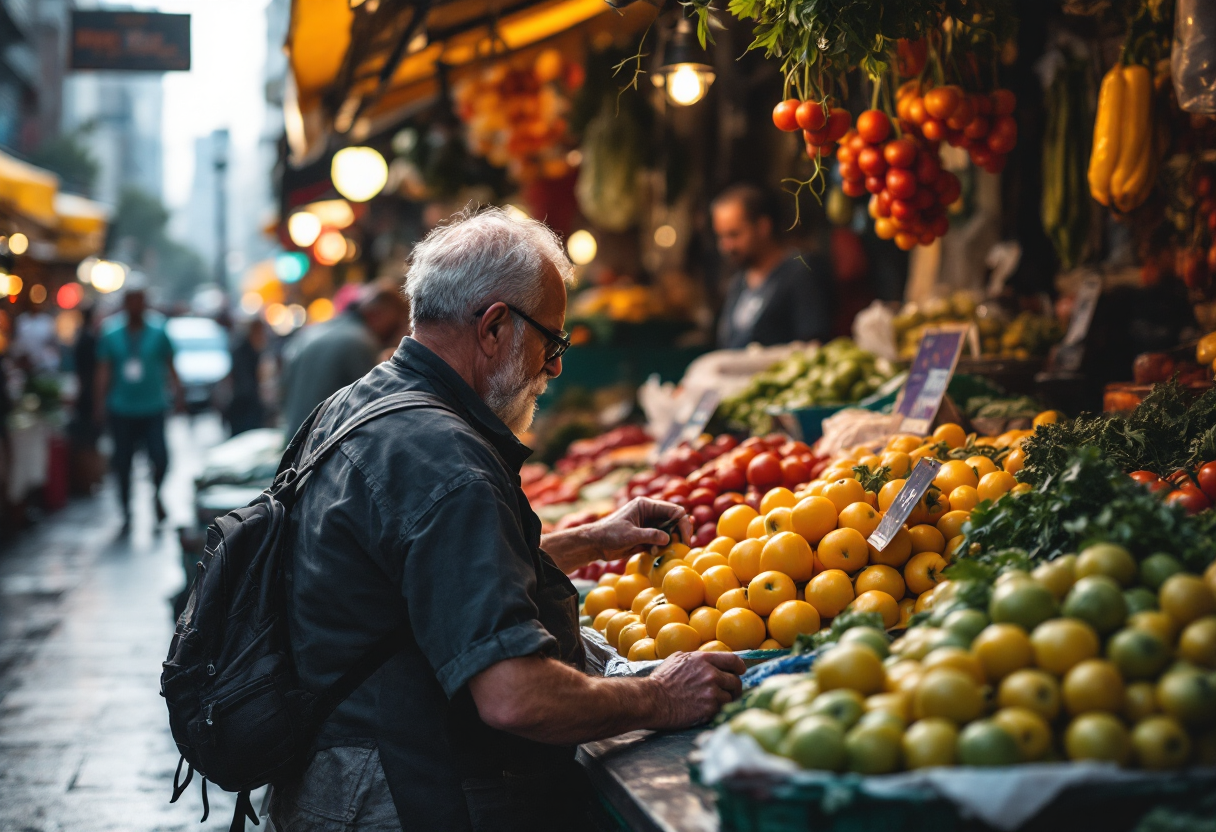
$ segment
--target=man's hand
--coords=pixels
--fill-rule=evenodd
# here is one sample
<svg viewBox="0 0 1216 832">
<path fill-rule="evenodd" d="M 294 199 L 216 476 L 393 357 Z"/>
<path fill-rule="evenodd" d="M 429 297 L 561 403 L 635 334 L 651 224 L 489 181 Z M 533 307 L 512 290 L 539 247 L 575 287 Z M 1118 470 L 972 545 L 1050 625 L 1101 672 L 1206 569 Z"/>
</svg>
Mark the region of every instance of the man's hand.
<svg viewBox="0 0 1216 832">
<path fill-rule="evenodd" d="M 647 546 L 664 546 L 671 542 L 671 535 L 657 527 L 674 525 L 680 537 L 686 541 L 692 537 L 692 523 L 684 509 L 674 504 L 639 496 L 607 517 L 590 524 L 545 535 L 540 545 L 563 571 L 570 572 L 594 560 L 615 560 L 629 555 Z"/>
<path fill-rule="evenodd" d="M 739 677 L 747 669 L 742 660 L 732 653 L 720 652 L 675 653 L 655 670 L 646 681 L 655 686 L 658 722 L 652 727 L 666 729 L 679 729 L 704 723 L 717 714 L 721 706 L 738 697 L 741 691 L 741 681 Z"/>
<path fill-rule="evenodd" d="M 663 525 L 675 525 L 681 538 L 685 541 L 691 540 L 693 532 L 691 520 L 684 509 L 672 503 L 639 496 L 608 516 L 589 525 L 586 530 L 592 544 L 600 553 L 601 560 L 614 560 L 629 555 L 645 546 L 667 546 L 671 541 L 671 535 L 656 527 Z"/>
</svg>

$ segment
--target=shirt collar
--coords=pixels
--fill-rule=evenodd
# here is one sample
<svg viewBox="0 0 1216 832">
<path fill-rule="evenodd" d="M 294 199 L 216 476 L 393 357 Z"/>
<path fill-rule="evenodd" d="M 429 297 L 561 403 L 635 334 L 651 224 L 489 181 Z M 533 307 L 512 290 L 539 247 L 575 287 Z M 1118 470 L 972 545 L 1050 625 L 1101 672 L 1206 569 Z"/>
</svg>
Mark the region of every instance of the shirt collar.
<svg viewBox="0 0 1216 832">
<path fill-rule="evenodd" d="M 517 471 L 532 453 L 494 413 L 460 375 L 439 356 L 416 340 L 408 336 L 402 339 L 390 362 L 399 370 L 406 369 L 415 371 L 434 384 L 437 393 L 451 403 L 458 404 L 471 425 L 491 443 L 507 463 Z"/>
</svg>

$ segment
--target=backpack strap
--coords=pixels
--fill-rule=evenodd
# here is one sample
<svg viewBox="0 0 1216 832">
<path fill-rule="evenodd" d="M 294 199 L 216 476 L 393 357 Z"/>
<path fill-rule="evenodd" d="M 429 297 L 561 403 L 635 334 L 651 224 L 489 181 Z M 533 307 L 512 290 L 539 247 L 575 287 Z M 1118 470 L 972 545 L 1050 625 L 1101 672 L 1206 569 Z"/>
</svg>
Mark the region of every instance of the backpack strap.
<svg viewBox="0 0 1216 832">
<path fill-rule="evenodd" d="M 416 391 L 411 391 L 388 395 L 376 400 L 359 411 L 339 428 L 298 465 L 280 464 L 281 473 L 277 477 L 273 488 L 277 496 L 287 489 L 292 489 L 293 497 L 297 496 L 315 470 L 341 442 L 356 430 L 377 419 L 394 412 L 425 407 L 456 413 L 451 407 L 433 394 Z M 298 454 L 303 444 L 301 437 L 306 428 L 310 431 L 319 412 L 329 401 L 316 408 L 289 445 L 290 454 L 285 452 L 284 462 Z"/>
<path fill-rule="evenodd" d="M 404 641 L 412 636 L 412 628 L 407 618 L 397 627 L 382 636 L 367 649 L 354 664 L 336 681 L 313 701 L 311 708 L 311 715 L 316 725 L 320 726 L 332 713 L 334 709 L 346 699 L 386 662 L 401 650 Z"/>
</svg>

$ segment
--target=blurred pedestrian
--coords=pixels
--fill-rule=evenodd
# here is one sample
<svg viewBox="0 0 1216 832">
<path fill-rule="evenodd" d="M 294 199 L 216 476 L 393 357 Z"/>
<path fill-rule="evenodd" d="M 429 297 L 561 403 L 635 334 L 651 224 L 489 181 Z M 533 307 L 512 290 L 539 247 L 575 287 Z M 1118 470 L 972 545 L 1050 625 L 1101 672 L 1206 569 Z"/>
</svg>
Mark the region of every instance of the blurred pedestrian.
<svg viewBox="0 0 1216 832">
<path fill-rule="evenodd" d="M 72 488 L 77 493 L 89 493 L 104 475 L 104 461 L 96 448 L 102 426 L 93 418 L 97 408 L 96 393 L 97 335 L 95 325 L 95 309 L 91 304 L 81 308 L 81 321 L 72 350 L 72 367 L 77 383 L 77 393 L 68 430 L 71 443 L 72 465 Z"/>
<path fill-rule="evenodd" d="M 259 370 L 263 353 L 267 344 L 267 335 L 264 322 L 256 317 L 237 327 L 230 346 L 231 360 L 230 382 L 231 386 L 231 400 L 227 412 L 227 416 L 232 436 L 251 430 L 263 427 L 265 418 L 265 409 L 261 398 Z"/>
<path fill-rule="evenodd" d="M 310 326 L 299 332 L 284 351 L 283 390 L 283 411 L 285 436 L 290 438 L 317 405 L 338 390 L 355 382 L 379 363 L 382 350 L 397 343 L 407 330 L 408 306 L 398 285 L 384 279 L 365 286 L 359 301 L 331 320 Z"/>
<path fill-rule="evenodd" d="M 98 422 L 105 420 L 108 424 L 113 442 L 112 467 L 118 479 L 124 534 L 130 531 L 131 520 L 130 501 L 131 469 L 136 446 L 142 446 L 151 464 L 156 519 L 158 524 L 164 521 L 166 514 L 159 492 L 169 463 L 164 427 L 165 414 L 175 401 L 181 401 L 181 388 L 173 366 L 173 347 L 167 335 L 164 316 L 147 309 L 143 284 L 128 285 L 123 298 L 123 311 L 104 322 L 98 344 L 95 392 L 95 416 Z"/>
<path fill-rule="evenodd" d="M 726 190 L 712 202 L 712 222 L 720 253 L 737 270 L 729 285 L 718 325 L 718 347 L 725 349 L 740 349 L 753 342 L 767 346 L 795 341 L 828 340 L 832 334 L 834 298 L 830 264 L 823 259 L 802 254 L 783 243 L 778 234 L 778 205 L 774 195 L 752 184 L 737 184 Z"/>
</svg>

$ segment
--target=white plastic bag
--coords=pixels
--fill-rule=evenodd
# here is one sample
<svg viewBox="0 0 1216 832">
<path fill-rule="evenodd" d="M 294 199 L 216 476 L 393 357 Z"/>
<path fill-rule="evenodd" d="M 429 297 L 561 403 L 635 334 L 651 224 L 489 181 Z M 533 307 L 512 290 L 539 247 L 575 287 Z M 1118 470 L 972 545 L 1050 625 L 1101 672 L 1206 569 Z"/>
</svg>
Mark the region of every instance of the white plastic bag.
<svg viewBox="0 0 1216 832">
<path fill-rule="evenodd" d="M 855 316 L 852 327 L 853 339 L 859 348 L 891 361 L 897 360 L 898 354 L 894 331 L 894 312 L 882 301 L 876 300 Z"/>
<path fill-rule="evenodd" d="M 1186 112 L 1216 114 L 1216 3 L 1212 0 L 1177 0 L 1171 58 L 1171 72 L 1175 93 L 1180 107 Z"/>
</svg>

